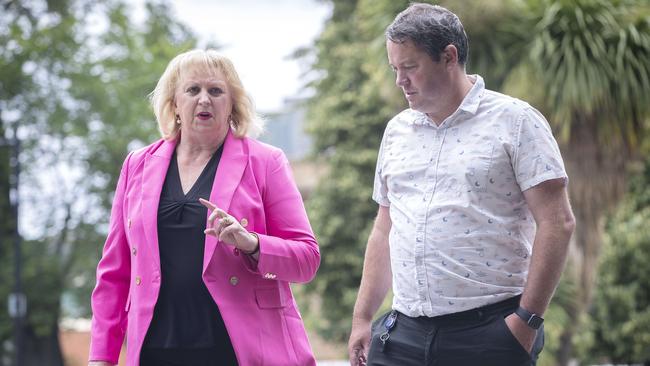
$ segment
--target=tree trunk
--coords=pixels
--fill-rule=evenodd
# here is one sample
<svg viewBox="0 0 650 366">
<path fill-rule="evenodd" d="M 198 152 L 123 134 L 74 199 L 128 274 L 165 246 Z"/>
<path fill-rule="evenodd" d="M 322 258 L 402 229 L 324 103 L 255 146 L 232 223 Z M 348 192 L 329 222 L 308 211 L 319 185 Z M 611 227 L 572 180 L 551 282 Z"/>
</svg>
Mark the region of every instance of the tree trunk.
<svg viewBox="0 0 650 366">
<path fill-rule="evenodd" d="M 7 258 L 11 245 L 11 240 L 16 224 L 15 220 L 13 216 L 12 209 L 10 202 L 10 181 L 11 169 L 10 165 L 11 147 L 4 141 L 5 131 L 5 127 L 1 118 L 2 109 L 0 109 L 0 258 Z"/>
<path fill-rule="evenodd" d="M 591 305 L 593 290 L 598 268 L 598 262 L 604 229 L 603 220 L 604 215 L 593 211 L 584 210 L 580 204 L 574 203 L 573 208 L 577 223 L 576 230 L 567 266 L 567 273 L 576 284 L 572 300 L 566 302 L 565 311 L 570 321 L 566 323 L 560 338 L 560 347 L 556 356 L 558 365 L 567 366 L 574 356 L 573 338 L 580 330 L 580 320 Z"/>
<path fill-rule="evenodd" d="M 25 365 L 54 366 L 64 366 L 58 335 L 59 331 L 57 323 L 51 325 L 48 334 L 44 336 L 38 336 L 31 327 L 27 327 L 25 331 L 25 352 L 24 356 Z"/>
<path fill-rule="evenodd" d="M 604 229 L 604 219 L 618 203 L 625 192 L 626 178 L 626 164 L 631 156 L 623 149 L 616 149 L 603 145 L 596 134 L 595 121 L 584 116 L 576 116 L 569 143 L 563 146 L 563 153 L 569 178 L 569 193 L 577 224 L 569 255 L 566 273 L 576 285 L 573 297 L 564 310 L 571 321 L 566 324 L 560 339 L 560 347 L 555 357 L 559 365 L 566 366 L 574 356 L 573 338 L 580 330 L 580 321 L 591 306 L 592 295 L 596 277 Z"/>
</svg>

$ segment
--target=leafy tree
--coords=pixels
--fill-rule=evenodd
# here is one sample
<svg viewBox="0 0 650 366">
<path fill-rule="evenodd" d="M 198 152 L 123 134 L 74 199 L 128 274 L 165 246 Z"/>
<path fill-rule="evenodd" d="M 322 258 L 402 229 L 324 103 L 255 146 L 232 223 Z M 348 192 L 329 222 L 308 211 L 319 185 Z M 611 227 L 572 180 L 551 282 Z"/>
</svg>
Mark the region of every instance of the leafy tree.
<svg viewBox="0 0 650 366">
<path fill-rule="evenodd" d="M 17 129 L 24 147 L 21 158 L 24 169 L 21 179 L 21 208 L 35 214 L 25 216 L 28 239 L 23 242 L 25 289 L 29 301 L 26 325 L 27 364 L 62 365 L 57 336 L 61 296 L 64 291 L 75 306 L 75 315 L 88 315 L 89 292 L 94 284 L 94 269 L 99 258 L 108 220 L 111 198 L 122 161 L 128 150 L 152 140 L 157 136 L 155 120 L 145 97 L 154 87 L 167 62 L 178 53 L 195 46 L 196 40 L 187 28 L 173 19 L 168 5 L 159 2 L 146 4 L 146 21 L 136 25 L 128 16 L 130 9 L 121 1 L 70 0 L 54 2 L 7 2 L 0 17 L 0 44 L 4 45 L 0 63 L 0 132 Z M 11 290 L 10 270 L 12 256 L 7 254 L 15 222 L 7 206 L 8 152 L 0 148 L 0 208 L 2 215 L 1 253 L 0 296 Z M 0 312 L 0 343 L 10 340 L 11 324 L 5 312 Z M 1 348 L 0 358 L 7 358 L 6 349 Z"/>
<path fill-rule="evenodd" d="M 585 354 L 591 356 L 592 362 L 637 363 L 650 364 L 650 267 L 647 263 L 650 259 L 650 195 L 650 160 L 646 160 L 644 172 L 631 180 L 631 188 L 625 201 L 608 222 L 604 243 L 601 267 L 597 281 L 594 305 L 589 323 L 591 329 L 590 346 Z"/>
<path fill-rule="evenodd" d="M 11 256 L 12 239 L 14 236 L 16 221 L 13 214 L 13 208 L 10 201 L 10 160 L 11 152 L 8 146 L 2 146 L 0 149 L 0 283 L 8 284 L 4 286 L 0 286 L 0 299 L 6 299 L 12 291 L 11 268 L 9 265 L 9 259 Z M 10 335 L 12 323 L 5 311 L 0 312 L 0 335 L 5 339 Z M 4 131 L 3 126 L 0 122 L 0 136 L 4 136 Z M 0 348 L 0 365 L 3 361 L 3 353 Z"/>
<path fill-rule="evenodd" d="M 51 81 L 43 75 L 34 75 L 37 61 L 44 70 L 49 70 L 67 60 L 66 55 L 76 50 L 78 46 L 74 39 L 61 35 L 73 31 L 69 13 L 64 10 L 68 3 L 62 3 L 63 7 L 52 6 L 48 7 L 43 4 L 34 4 L 24 5 L 17 2 L 3 4 L 4 11 L 0 20 L 0 44 L 4 45 L 0 62 L 0 112 L 2 137 L 14 137 L 17 131 L 21 133 L 20 137 L 24 138 L 24 129 L 19 120 L 29 121 L 29 125 L 37 125 L 38 117 L 53 111 L 51 106 L 55 105 L 56 95 L 48 95 L 44 90 Z M 49 298 L 39 297 L 29 304 L 29 310 L 24 330 L 26 334 L 25 344 L 34 356 L 25 361 L 41 362 L 37 357 L 44 357 L 53 360 L 54 364 L 61 364 L 61 356 L 56 341 L 57 336 L 55 319 L 45 319 L 53 311 L 43 312 L 38 310 L 43 303 L 50 305 Z M 9 165 L 9 149 L 3 148 L 0 153 L 3 168 L 3 173 L 0 179 L 2 188 L 2 216 L 3 234 L 0 238 L 2 255 L 0 259 L 2 266 L 0 286 L 0 294 L 4 300 L 13 287 L 13 254 L 11 250 L 17 221 L 8 203 Z M 3 343 L 11 337 L 12 323 L 6 312 L 0 312 L 0 339 Z M 4 346 L 0 351 L 0 359 L 4 362 L 10 359 L 7 350 Z M 23 147 L 29 149 L 34 145 L 34 137 L 24 139 Z M 45 321 L 36 328 L 32 326 L 34 318 Z M 29 246 L 23 245 L 25 253 L 29 251 Z M 55 347 L 43 346 L 55 342 Z M 49 281 L 50 277 L 46 277 L 41 284 Z M 23 168 L 26 161 L 22 155 Z M 25 284 L 30 281 L 25 277 Z M 30 293 L 28 286 L 25 292 Z"/>
<path fill-rule="evenodd" d="M 646 1 L 565 0 L 528 0 L 519 5 L 515 17 L 503 19 L 495 28 L 493 35 L 496 49 L 518 57 L 500 56 L 507 64 L 502 86 L 497 87 L 510 94 L 518 95 L 538 106 L 549 119 L 558 136 L 571 183 L 569 188 L 577 223 L 577 227 L 567 275 L 575 282 L 573 301 L 566 302 L 564 308 L 569 319 L 581 319 L 590 305 L 602 239 L 606 214 L 611 213 L 623 196 L 630 165 L 640 157 L 640 143 L 647 135 L 647 122 L 650 111 L 647 96 L 650 91 L 650 7 Z M 573 355 L 573 338 L 580 328 L 579 322 L 573 321 L 565 324 L 556 361 L 560 364 L 567 364 Z"/>
</svg>

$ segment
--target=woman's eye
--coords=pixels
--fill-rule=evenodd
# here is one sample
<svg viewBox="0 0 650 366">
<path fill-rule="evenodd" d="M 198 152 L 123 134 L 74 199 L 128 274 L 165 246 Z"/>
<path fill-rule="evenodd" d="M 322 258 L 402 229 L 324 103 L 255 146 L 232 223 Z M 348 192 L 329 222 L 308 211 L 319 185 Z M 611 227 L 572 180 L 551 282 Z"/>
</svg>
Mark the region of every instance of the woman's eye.
<svg viewBox="0 0 650 366">
<path fill-rule="evenodd" d="M 197 94 L 199 91 L 200 90 L 199 87 L 195 86 L 190 86 L 192 87 L 187 88 L 186 92 L 190 93 L 191 94 Z"/>
<path fill-rule="evenodd" d="M 215 96 L 219 95 L 223 93 L 223 91 L 222 89 L 217 87 L 212 87 L 214 88 L 210 88 L 209 91 L 210 94 Z"/>
</svg>

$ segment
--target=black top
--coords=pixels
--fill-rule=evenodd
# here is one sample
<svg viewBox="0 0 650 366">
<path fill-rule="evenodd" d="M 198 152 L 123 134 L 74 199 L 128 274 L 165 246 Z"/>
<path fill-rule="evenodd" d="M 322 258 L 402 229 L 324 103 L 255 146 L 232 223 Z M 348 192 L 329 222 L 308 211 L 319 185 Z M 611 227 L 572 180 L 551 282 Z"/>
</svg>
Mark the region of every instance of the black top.
<svg viewBox="0 0 650 366">
<path fill-rule="evenodd" d="M 222 150 L 221 146 L 210 160 L 186 196 L 182 190 L 175 151 L 172 157 L 162 190 L 158 210 L 158 235 L 161 269 L 161 286 L 152 321 L 143 346 L 150 348 L 202 348 L 223 347 L 224 353 L 234 355 L 229 337 L 218 308 L 204 284 L 202 278 L 205 236 L 204 232 L 208 210 L 198 202 L 198 197 L 209 198 Z"/>
</svg>

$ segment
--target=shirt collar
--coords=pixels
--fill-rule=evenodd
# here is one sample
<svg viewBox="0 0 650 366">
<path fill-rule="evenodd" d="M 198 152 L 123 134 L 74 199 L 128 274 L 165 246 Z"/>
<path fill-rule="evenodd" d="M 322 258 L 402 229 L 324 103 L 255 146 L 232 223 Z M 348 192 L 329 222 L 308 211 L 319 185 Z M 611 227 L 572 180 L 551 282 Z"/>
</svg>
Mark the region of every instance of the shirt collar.
<svg viewBox="0 0 650 366">
<path fill-rule="evenodd" d="M 481 97 L 485 88 L 484 80 L 480 75 L 476 74 L 472 75 L 467 75 L 468 79 L 474 84 L 463 100 L 458 109 L 465 111 L 473 115 L 477 112 L 480 102 Z"/>
</svg>

